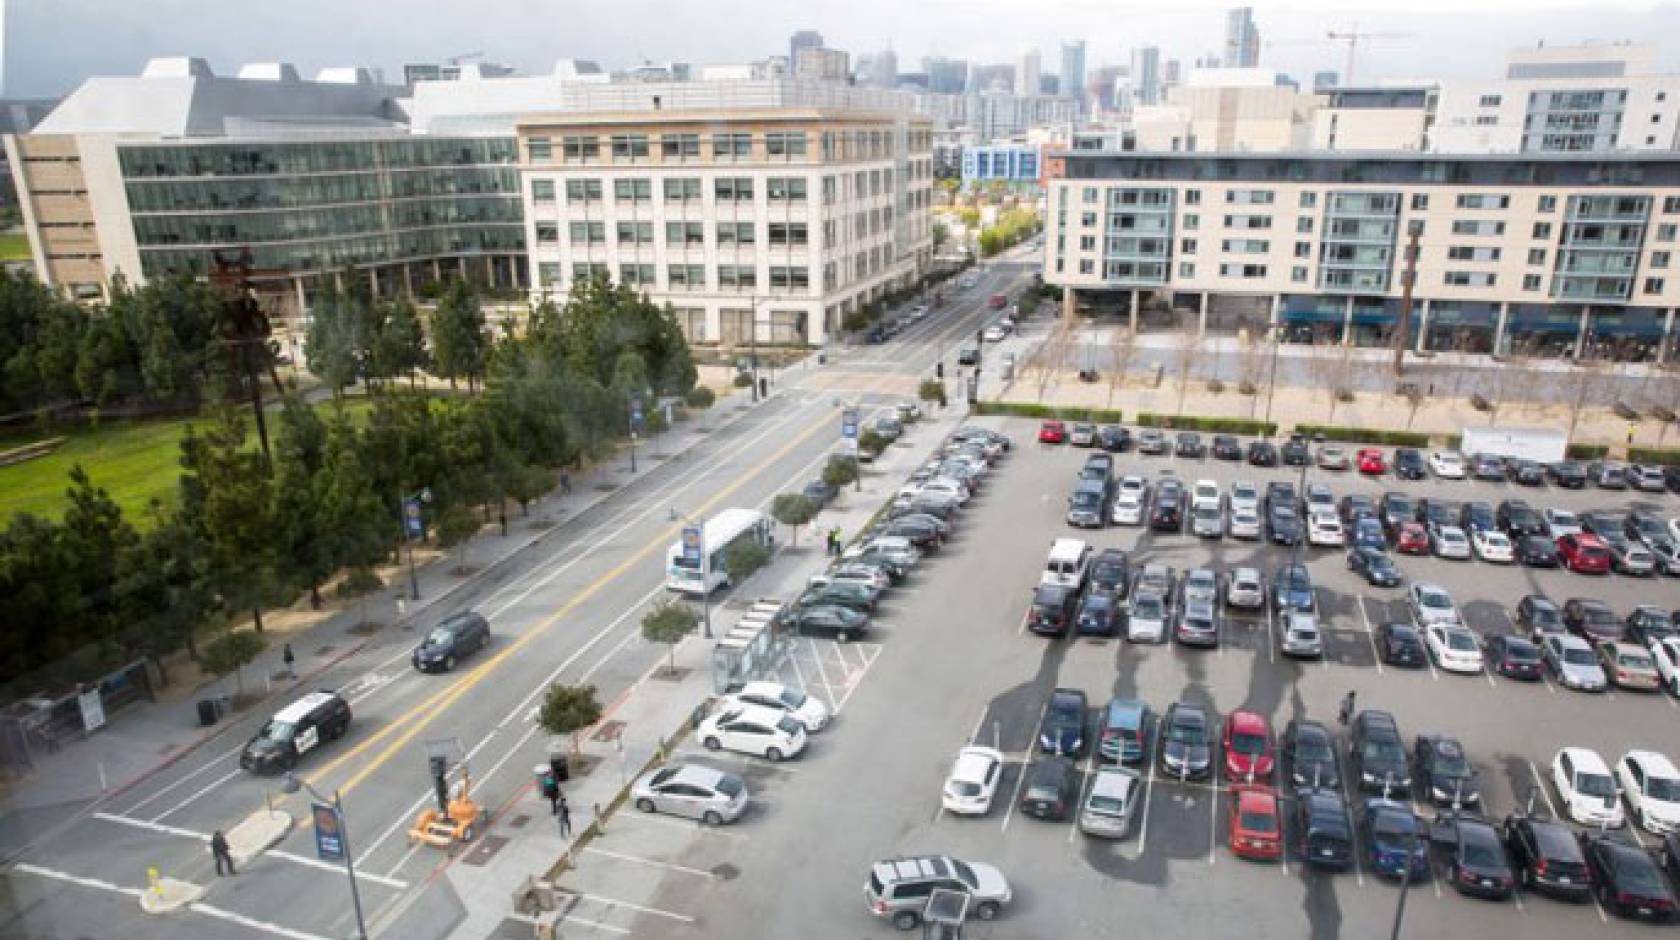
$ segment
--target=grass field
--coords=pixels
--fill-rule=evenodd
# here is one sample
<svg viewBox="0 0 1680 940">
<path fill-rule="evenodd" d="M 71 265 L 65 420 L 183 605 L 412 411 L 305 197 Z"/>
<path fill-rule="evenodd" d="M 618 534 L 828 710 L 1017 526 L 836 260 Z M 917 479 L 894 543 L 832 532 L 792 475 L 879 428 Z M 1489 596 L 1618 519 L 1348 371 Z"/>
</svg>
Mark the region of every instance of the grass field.
<svg viewBox="0 0 1680 940">
<path fill-rule="evenodd" d="M 27 261 L 31 259 L 31 252 L 27 236 L 22 233 L 0 233 L 0 262 L 7 261 Z"/>
<path fill-rule="evenodd" d="M 179 442 L 183 430 L 189 423 L 205 423 L 209 418 L 108 423 L 97 429 L 73 428 L 54 433 L 35 433 L 0 437 L 0 450 L 22 446 L 39 440 L 63 435 L 65 442 L 48 456 L 0 468 L 0 526 L 17 513 L 26 512 L 57 519 L 67 506 L 68 473 L 79 462 L 88 472 L 95 486 L 104 488 L 123 510 L 124 518 L 141 530 L 151 528 L 152 520 L 145 510 L 153 498 L 172 505 L 177 493 Z M 358 418 L 370 407 L 364 401 L 352 401 L 346 407 Z M 255 430 L 247 423 L 251 446 L 256 447 Z M 270 412 L 269 434 L 275 434 L 275 419 Z"/>
</svg>

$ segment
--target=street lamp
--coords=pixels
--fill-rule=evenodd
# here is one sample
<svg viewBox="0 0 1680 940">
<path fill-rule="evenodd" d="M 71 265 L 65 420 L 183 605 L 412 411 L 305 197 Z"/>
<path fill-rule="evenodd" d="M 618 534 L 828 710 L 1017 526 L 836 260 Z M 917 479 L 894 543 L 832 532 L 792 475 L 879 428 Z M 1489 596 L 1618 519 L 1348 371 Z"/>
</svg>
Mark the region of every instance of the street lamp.
<svg viewBox="0 0 1680 940">
<path fill-rule="evenodd" d="M 699 533 L 700 567 L 701 579 L 701 594 L 703 609 L 703 639 L 712 639 L 709 598 L 711 590 L 709 582 L 709 553 L 705 544 L 703 526 L 671 506 L 669 516 L 673 522 L 680 520 L 697 529 Z"/>
<path fill-rule="evenodd" d="M 284 793 L 293 794 L 303 790 L 318 802 L 330 805 L 336 817 L 343 858 L 349 882 L 357 928 L 357 940 L 367 940 L 367 933 L 354 866 L 352 852 L 340 794 L 336 789 L 330 799 L 317 791 L 308 782 L 288 770 L 282 779 L 281 788 Z"/>
</svg>

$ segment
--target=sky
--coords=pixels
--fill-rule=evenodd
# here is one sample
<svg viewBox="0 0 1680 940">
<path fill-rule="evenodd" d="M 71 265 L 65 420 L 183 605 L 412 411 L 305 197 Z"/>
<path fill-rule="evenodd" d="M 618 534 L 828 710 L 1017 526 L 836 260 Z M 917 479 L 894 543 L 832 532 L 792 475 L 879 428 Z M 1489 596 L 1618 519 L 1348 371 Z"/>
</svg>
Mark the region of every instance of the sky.
<svg viewBox="0 0 1680 940">
<path fill-rule="evenodd" d="M 592 58 L 608 68 L 674 60 L 700 64 L 746 61 L 785 52 L 795 29 L 816 28 L 829 46 L 857 54 L 892 48 L 902 71 L 915 70 L 925 54 L 945 55 L 980 62 L 1015 62 L 1032 47 L 1040 48 L 1045 74 L 1058 72 L 1062 40 L 1085 39 L 1088 69 L 1125 62 L 1133 46 L 1151 44 L 1186 62 L 1221 50 L 1227 3 L 1149 0 L 721 0 L 279 0 L 0 0 L 4 15 L 3 93 L 10 98 L 64 95 L 88 76 L 135 74 L 151 56 L 205 56 L 218 73 L 230 74 L 247 61 L 290 61 L 308 77 L 323 66 L 358 65 L 382 68 L 389 80 L 400 81 L 402 62 L 439 60 L 475 52 L 528 73 L 547 73 L 557 58 Z M 1507 47 L 1680 35 L 1680 4 L 1607 0 L 1256 0 L 1250 4 L 1263 39 L 1262 65 L 1290 73 L 1308 85 L 1314 70 L 1345 68 L 1346 45 L 1324 39 L 1329 30 L 1384 33 L 1360 46 L 1356 79 L 1498 78 Z M 1663 70 L 1680 72 L 1679 37 L 1660 51 Z"/>
</svg>

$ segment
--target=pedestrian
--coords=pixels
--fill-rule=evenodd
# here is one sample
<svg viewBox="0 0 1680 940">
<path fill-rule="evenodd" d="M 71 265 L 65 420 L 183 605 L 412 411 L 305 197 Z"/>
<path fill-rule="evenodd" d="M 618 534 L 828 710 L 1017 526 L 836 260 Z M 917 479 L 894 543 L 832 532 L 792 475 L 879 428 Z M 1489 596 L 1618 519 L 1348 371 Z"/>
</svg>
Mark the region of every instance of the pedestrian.
<svg viewBox="0 0 1680 940">
<path fill-rule="evenodd" d="M 1341 701 L 1339 717 L 1340 725 L 1347 726 L 1352 718 L 1355 706 L 1355 698 L 1356 694 L 1354 690 L 1349 690 Z"/>
<path fill-rule="evenodd" d="M 569 806 L 563 794 L 558 798 L 556 815 L 558 819 L 559 832 L 562 838 L 570 838 L 572 831 Z"/>
<path fill-rule="evenodd" d="M 218 877 L 237 875 L 234 865 L 229 846 L 222 831 L 218 829 L 213 833 L 210 844 L 211 850 L 214 858 Z"/>
<path fill-rule="evenodd" d="M 1633 445 L 1636 431 L 1636 426 L 1630 423 L 1628 426 L 1626 441 L 1627 445 L 1631 447 Z"/>
<path fill-rule="evenodd" d="M 561 798 L 561 792 L 558 782 L 550 775 L 544 777 L 542 783 L 542 794 L 550 803 L 552 815 L 558 815 L 558 805 Z"/>
<path fill-rule="evenodd" d="M 296 678 L 295 665 L 295 657 L 292 649 L 289 643 L 283 644 L 282 658 L 286 673 L 289 678 Z"/>
<path fill-rule="evenodd" d="M 569 778 L 569 768 L 564 754 L 555 754 L 550 757 L 549 765 L 552 778 L 556 784 L 567 782 Z"/>
<path fill-rule="evenodd" d="M 560 491 L 563 496 L 571 494 L 571 483 L 568 471 L 562 469 L 560 476 Z"/>
</svg>

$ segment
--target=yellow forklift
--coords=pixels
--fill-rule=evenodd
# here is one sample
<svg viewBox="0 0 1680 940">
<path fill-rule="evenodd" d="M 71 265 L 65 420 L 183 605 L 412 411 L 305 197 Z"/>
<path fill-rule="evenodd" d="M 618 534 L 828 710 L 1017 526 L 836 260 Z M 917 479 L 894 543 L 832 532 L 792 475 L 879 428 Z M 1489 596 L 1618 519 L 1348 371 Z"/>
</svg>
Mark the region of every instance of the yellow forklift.
<svg viewBox="0 0 1680 940">
<path fill-rule="evenodd" d="M 472 841 L 480 830 L 485 811 L 472 797 L 470 772 L 463 762 L 459 779 L 452 788 L 449 778 L 450 756 L 444 748 L 432 747 L 427 761 L 433 781 L 436 805 L 427 807 L 421 811 L 408 834 L 411 843 L 423 842 L 441 848 L 451 848 L 455 845 Z"/>
</svg>

